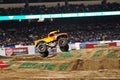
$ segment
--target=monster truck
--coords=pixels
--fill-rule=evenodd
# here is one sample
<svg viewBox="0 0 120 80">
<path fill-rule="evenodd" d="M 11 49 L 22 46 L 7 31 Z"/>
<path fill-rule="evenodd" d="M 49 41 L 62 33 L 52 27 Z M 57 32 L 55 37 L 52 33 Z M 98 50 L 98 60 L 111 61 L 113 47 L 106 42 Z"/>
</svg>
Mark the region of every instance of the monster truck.
<svg viewBox="0 0 120 80">
<path fill-rule="evenodd" d="M 68 34 L 66 33 L 61 33 L 58 31 L 54 31 L 50 32 L 46 38 L 39 39 L 34 41 L 35 45 L 36 51 L 39 52 L 42 57 L 47 57 L 49 54 L 48 48 L 56 48 L 54 47 L 59 46 L 60 50 L 64 52 L 68 51 L 69 46 L 68 45 Z"/>
</svg>

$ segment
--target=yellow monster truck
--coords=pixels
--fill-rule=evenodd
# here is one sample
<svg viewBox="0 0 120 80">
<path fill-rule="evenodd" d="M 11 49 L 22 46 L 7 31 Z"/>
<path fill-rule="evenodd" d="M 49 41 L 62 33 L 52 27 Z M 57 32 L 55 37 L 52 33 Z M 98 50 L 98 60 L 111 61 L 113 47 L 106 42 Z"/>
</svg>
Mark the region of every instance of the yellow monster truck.
<svg viewBox="0 0 120 80">
<path fill-rule="evenodd" d="M 47 57 L 49 55 L 48 48 L 54 48 L 58 45 L 60 48 L 60 50 L 64 52 L 64 51 L 68 51 L 68 47 L 69 49 L 68 44 L 68 34 L 66 33 L 61 33 L 58 31 L 54 31 L 50 32 L 46 38 L 35 40 L 34 42 L 36 50 L 36 51 L 40 53 L 42 57 Z"/>
</svg>

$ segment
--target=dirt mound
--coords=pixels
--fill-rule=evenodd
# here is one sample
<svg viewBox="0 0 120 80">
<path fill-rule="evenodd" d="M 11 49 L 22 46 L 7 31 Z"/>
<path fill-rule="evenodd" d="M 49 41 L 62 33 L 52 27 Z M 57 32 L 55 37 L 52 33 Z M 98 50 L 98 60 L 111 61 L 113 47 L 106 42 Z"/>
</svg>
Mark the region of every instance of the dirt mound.
<svg viewBox="0 0 120 80">
<path fill-rule="evenodd" d="M 31 61 L 38 60 L 42 60 L 43 58 L 39 56 L 41 55 L 25 55 L 23 56 L 14 56 L 12 59 L 12 61 Z"/>
<path fill-rule="evenodd" d="M 65 80 L 69 79 L 72 80 L 84 79 L 89 79 L 93 80 L 97 79 L 97 80 L 101 78 L 102 79 L 104 79 L 104 76 L 106 76 L 106 79 L 111 79 L 115 80 L 116 79 L 120 79 L 120 47 L 111 47 L 109 48 L 99 48 L 89 49 L 73 50 L 68 52 L 64 52 L 56 54 L 50 55 L 48 57 L 44 58 L 40 57 L 40 55 L 31 55 L 17 56 L 13 56 L 8 58 L 0 59 L 2 60 L 10 65 L 10 68 L 3 71 L 2 69 L 0 72 L 3 74 L 6 74 L 6 76 L 0 78 L 3 80 L 11 79 L 12 80 L 16 78 L 18 79 L 16 80 L 33 80 L 35 79 L 46 80 L 50 78 L 52 80 L 60 80 L 64 79 Z M 11 73 L 16 75 L 11 77 L 8 75 L 5 73 L 10 73 L 13 72 Z M 5 77 L 8 76 L 10 77 Z M 30 77 L 33 76 L 35 77 Z M 1 75 L 3 76 L 5 75 Z M 60 72 L 62 73 L 59 73 Z"/>
<path fill-rule="evenodd" d="M 9 62 L 14 62 L 16 65 L 18 62 L 19 66 L 19 67 L 24 68 L 37 68 L 46 69 L 50 70 L 47 68 L 54 68 L 51 70 L 91 70 L 108 69 L 118 69 L 120 66 L 120 53 L 119 55 L 120 51 L 119 49 L 120 47 L 111 47 L 109 48 L 100 48 L 88 49 L 74 50 L 67 52 L 66 52 L 50 55 L 48 57 L 44 58 L 40 57 L 40 55 L 30 55 L 18 56 L 14 56 L 10 58 Z"/>
<path fill-rule="evenodd" d="M 68 60 L 73 59 L 71 60 L 76 59 L 80 59 L 85 60 L 90 59 L 94 59 L 103 58 L 101 59 L 106 58 L 120 58 L 120 53 L 119 55 L 120 51 L 119 49 L 120 47 L 111 47 L 109 48 L 100 48 L 88 49 L 74 50 L 68 52 L 64 52 L 50 55 L 48 57 L 44 58 L 40 57 L 40 55 L 39 54 L 33 55 L 29 55 L 17 56 L 13 56 L 11 59 L 14 61 L 24 61 L 29 60 L 27 61 L 31 60 L 33 61 L 40 60 L 38 61 L 45 60 L 58 60 L 67 59 Z"/>
<path fill-rule="evenodd" d="M 87 60 L 81 60 L 77 59 L 77 60 L 70 63 L 72 64 L 71 67 L 72 65 L 71 70 L 83 71 L 81 70 L 85 71 L 83 70 L 94 70 L 107 69 L 119 69 L 120 67 L 120 60 L 118 59 L 100 59 L 94 60 L 96 59 L 92 60 L 93 59 Z"/>
</svg>

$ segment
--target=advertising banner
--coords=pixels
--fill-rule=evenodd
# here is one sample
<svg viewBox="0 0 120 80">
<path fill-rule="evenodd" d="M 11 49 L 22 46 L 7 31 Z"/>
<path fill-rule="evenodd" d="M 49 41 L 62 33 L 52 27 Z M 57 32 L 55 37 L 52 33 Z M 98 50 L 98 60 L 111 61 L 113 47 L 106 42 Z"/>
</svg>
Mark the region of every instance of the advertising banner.
<svg viewBox="0 0 120 80">
<path fill-rule="evenodd" d="M 2 46 L 2 48 L 15 48 L 15 45 L 5 45 L 7 46 Z"/>
<path fill-rule="evenodd" d="M 117 46 L 116 42 L 109 42 L 111 43 L 107 43 L 95 44 L 86 44 L 86 48 L 102 48 L 106 47 Z"/>
<path fill-rule="evenodd" d="M 28 54 L 28 48 L 26 47 L 22 48 L 6 48 L 5 51 L 6 56 L 17 55 Z"/>
</svg>

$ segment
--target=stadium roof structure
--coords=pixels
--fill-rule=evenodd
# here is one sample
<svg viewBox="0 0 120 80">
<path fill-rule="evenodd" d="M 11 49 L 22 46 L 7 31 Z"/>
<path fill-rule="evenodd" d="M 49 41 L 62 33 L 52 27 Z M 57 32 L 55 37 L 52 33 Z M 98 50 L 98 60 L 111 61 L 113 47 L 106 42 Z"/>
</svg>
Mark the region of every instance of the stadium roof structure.
<svg viewBox="0 0 120 80">
<path fill-rule="evenodd" d="M 54 14 L 44 14 L 30 15 L 19 15 L 5 16 L 0 16 L 0 21 L 9 20 L 19 20 L 32 19 L 40 19 L 53 18 L 65 18 L 78 17 L 85 17 L 98 16 L 109 16 L 120 15 L 120 11 L 106 11 L 104 12 L 91 12 L 77 13 L 68 13 Z"/>
</svg>

